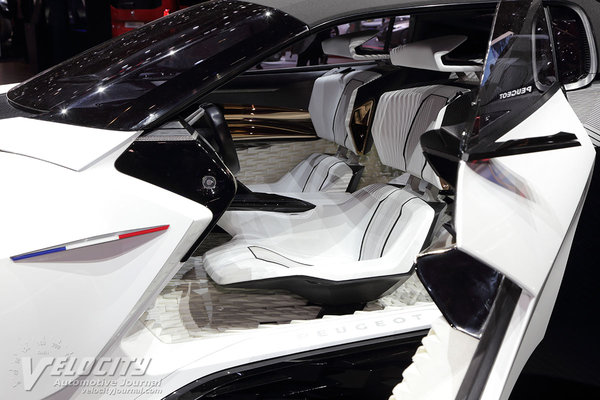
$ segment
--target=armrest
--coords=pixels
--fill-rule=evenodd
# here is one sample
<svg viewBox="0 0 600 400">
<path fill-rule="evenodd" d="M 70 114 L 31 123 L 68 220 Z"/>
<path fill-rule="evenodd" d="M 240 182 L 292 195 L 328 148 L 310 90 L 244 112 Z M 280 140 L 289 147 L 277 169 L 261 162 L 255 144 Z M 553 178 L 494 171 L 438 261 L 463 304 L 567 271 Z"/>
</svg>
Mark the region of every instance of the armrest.
<svg viewBox="0 0 600 400">
<path fill-rule="evenodd" d="M 316 208 L 314 204 L 298 199 L 270 193 L 238 193 L 234 198 L 228 210 L 233 211 L 265 211 L 283 213 L 295 213 L 307 211 Z"/>
</svg>

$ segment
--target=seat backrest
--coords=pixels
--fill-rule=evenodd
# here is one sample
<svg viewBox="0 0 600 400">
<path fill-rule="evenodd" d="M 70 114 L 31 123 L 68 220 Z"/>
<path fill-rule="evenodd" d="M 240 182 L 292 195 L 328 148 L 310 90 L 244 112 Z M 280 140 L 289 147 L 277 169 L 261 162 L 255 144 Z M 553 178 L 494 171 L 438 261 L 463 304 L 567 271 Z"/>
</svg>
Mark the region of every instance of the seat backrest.
<svg viewBox="0 0 600 400">
<path fill-rule="evenodd" d="M 448 101 L 458 93 L 467 89 L 446 85 L 428 85 L 398 90 L 384 93 L 380 98 L 373 124 L 372 133 L 374 144 L 377 149 L 381 162 L 385 165 L 402 170 L 437 187 L 443 188 L 439 178 L 427 162 L 421 148 L 420 141 L 421 135 L 427 131 L 435 128 L 441 113 Z"/>
<path fill-rule="evenodd" d="M 309 111 L 313 125 L 318 136 L 342 146 L 356 153 L 353 142 L 349 140 L 346 125 L 346 118 L 353 94 L 360 86 L 380 76 L 378 72 L 359 70 L 353 70 L 349 68 L 335 68 L 317 79 L 314 84 L 309 106 Z"/>
</svg>

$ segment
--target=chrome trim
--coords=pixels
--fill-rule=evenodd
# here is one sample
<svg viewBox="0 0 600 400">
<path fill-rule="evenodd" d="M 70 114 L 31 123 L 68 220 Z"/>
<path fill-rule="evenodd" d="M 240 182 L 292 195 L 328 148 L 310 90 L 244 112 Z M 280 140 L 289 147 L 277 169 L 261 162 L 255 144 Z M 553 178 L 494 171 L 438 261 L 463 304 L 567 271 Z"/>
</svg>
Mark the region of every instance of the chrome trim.
<svg viewBox="0 0 600 400">
<path fill-rule="evenodd" d="M 564 85 L 564 90 L 569 91 L 579 89 L 589 85 L 594 79 L 597 73 L 598 63 L 598 57 L 592 28 L 588 18 L 584 11 L 578 6 L 570 4 L 566 4 L 562 6 L 570 8 L 578 14 L 583 24 L 588 42 L 590 54 L 590 69 L 586 77 L 575 82 Z"/>
</svg>

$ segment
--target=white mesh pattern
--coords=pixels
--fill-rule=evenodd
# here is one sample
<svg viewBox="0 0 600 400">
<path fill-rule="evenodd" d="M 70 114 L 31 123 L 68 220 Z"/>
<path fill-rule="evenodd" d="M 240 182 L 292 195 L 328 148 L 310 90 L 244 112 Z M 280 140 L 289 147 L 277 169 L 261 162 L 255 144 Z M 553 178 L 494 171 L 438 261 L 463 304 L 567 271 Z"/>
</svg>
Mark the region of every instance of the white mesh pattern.
<svg viewBox="0 0 600 400">
<path fill-rule="evenodd" d="M 377 108 L 372 130 L 373 140 L 383 164 L 408 172 L 414 176 L 425 179 L 439 187 L 439 181 L 433 176 L 421 176 L 425 166 L 425 159 L 419 144 L 420 137 L 436 120 L 440 111 L 449 99 L 455 95 L 460 89 L 456 87 L 441 85 L 428 86 L 411 88 L 384 93 L 381 97 Z"/>
</svg>

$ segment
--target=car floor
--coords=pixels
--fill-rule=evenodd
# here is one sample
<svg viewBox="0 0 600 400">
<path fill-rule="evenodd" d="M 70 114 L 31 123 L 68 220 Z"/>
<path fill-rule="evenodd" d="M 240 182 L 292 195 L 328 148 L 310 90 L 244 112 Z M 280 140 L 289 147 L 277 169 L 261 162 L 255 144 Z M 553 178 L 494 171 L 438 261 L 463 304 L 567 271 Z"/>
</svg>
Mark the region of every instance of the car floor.
<svg viewBox="0 0 600 400">
<path fill-rule="evenodd" d="M 221 287 L 212 281 L 204 270 L 201 255 L 207 250 L 225 242 L 230 239 L 229 235 L 222 233 L 211 233 L 194 255 L 181 268 L 162 291 L 151 308 L 139 319 L 157 338 L 166 343 L 177 343 L 200 338 L 274 325 L 287 324 L 297 321 L 310 320 L 332 315 L 381 310 L 387 307 L 401 307 L 431 303 L 429 296 L 415 274 L 394 292 L 378 300 L 366 304 L 350 305 L 343 307 L 327 308 L 311 303 L 299 296 L 285 291 L 250 289 L 233 289 Z"/>
</svg>

